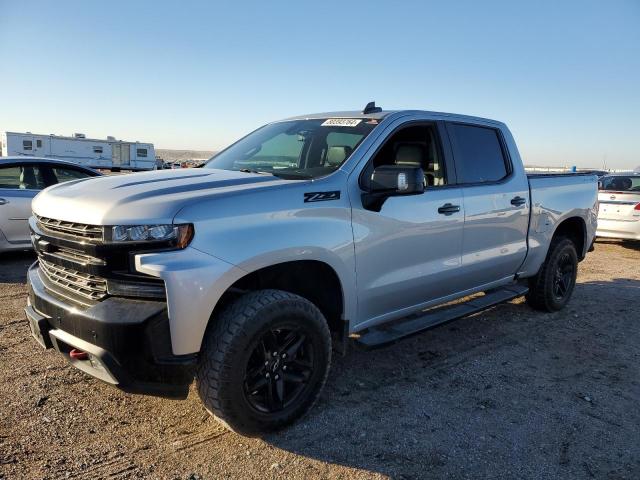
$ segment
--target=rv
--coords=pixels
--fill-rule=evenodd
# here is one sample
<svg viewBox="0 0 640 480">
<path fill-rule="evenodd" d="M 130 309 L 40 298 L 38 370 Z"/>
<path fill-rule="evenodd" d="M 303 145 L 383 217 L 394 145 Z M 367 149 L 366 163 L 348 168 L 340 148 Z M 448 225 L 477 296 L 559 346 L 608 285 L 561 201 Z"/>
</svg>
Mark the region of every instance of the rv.
<svg viewBox="0 0 640 480">
<path fill-rule="evenodd" d="M 152 143 L 128 142 L 109 137 L 105 139 L 91 139 L 80 133 L 76 133 L 72 136 L 65 136 L 10 132 L 4 132 L 0 138 L 0 144 L 3 156 L 36 156 L 69 161 L 84 166 L 101 169 L 122 170 L 151 170 L 157 167 L 154 147 Z"/>
</svg>

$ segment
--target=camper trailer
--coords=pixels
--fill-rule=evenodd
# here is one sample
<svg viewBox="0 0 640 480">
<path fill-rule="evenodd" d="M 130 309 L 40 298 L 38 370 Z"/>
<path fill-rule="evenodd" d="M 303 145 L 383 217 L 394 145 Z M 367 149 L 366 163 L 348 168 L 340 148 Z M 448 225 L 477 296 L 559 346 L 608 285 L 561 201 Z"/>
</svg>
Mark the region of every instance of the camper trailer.
<svg viewBox="0 0 640 480">
<path fill-rule="evenodd" d="M 157 167 L 154 146 L 150 143 L 131 142 L 116 140 L 113 136 L 106 139 L 91 139 L 80 133 L 76 133 L 72 136 L 65 136 L 10 132 L 4 132 L 0 138 L 2 152 L 2 156 L 37 156 L 68 161 L 81 165 L 93 168 L 117 170 L 151 170 Z"/>
</svg>

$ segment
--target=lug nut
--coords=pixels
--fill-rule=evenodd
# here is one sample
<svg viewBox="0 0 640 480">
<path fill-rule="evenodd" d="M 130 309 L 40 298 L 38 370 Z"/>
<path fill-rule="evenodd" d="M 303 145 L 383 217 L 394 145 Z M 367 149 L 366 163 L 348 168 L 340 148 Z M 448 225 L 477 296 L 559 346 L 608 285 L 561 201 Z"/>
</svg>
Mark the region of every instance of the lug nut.
<svg viewBox="0 0 640 480">
<path fill-rule="evenodd" d="M 287 370 L 287 366 L 285 365 L 281 368 L 284 370 L 282 371 Z"/>
<path fill-rule="evenodd" d="M 272 352 L 272 356 L 275 357 L 278 355 L 277 352 L 273 351 L 275 352 Z"/>
<path fill-rule="evenodd" d="M 278 380 L 279 379 L 279 375 L 277 373 L 274 378 L 276 379 L 274 380 Z"/>
<path fill-rule="evenodd" d="M 265 361 L 264 365 L 267 366 L 269 365 L 269 362 L 267 361 Z"/>
<path fill-rule="evenodd" d="M 267 377 L 265 378 L 269 378 L 270 377 L 270 373 L 267 372 L 265 376 Z"/>
<path fill-rule="evenodd" d="M 287 356 L 286 352 L 285 354 L 284 352 L 281 356 L 281 358 L 286 358 Z"/>
</svg>

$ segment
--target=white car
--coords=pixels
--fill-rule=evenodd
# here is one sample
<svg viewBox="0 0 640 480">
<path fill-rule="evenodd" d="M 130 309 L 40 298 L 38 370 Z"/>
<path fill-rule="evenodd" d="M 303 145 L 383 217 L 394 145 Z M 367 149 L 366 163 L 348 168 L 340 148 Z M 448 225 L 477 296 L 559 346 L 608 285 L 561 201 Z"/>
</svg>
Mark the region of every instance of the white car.
<svg viewBox="0 0 640 480">
<path fill-rule="evenodd" d="M 629 173 L 618 173 L 605 176 L 599 180 L 599 202 L 598 225 L 596 235 L 600 237 L 604 237 L 633 240 L 640 240 L 640 172 L 633 172 Z"/>
<path fill-rule="evenodd" d="M 68 181 L 88 178 L 101 175 L 94 170 L 68 162 L 47 158 L 23 156 L 19 157 L 0 157 L 0 251 L 31 249 L 32 247 L 27 219 L 31 216 L 31 201 L 40 191 L 49 186 Z"/>
</svg>

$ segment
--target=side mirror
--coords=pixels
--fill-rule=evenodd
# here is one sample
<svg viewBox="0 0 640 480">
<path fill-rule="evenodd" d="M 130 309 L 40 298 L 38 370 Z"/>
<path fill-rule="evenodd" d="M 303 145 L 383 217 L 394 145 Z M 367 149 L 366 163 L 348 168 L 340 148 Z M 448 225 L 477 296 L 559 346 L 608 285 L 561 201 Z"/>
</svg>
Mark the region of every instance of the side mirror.
<svg viewBox="0 0 640 480">
<path fill-rule="evenodd" d="M 380 211 L 385 200 L 391 196 L 410 195 L 420 194 L 424 193 L 424 171 L 419 167 L 414 167 L 402 165 L 384 165 L 375 168 L 368 183 L 368 192 L 362 194 L 362 200 L 364 208 L 373 211 Z"/>
</svg>

